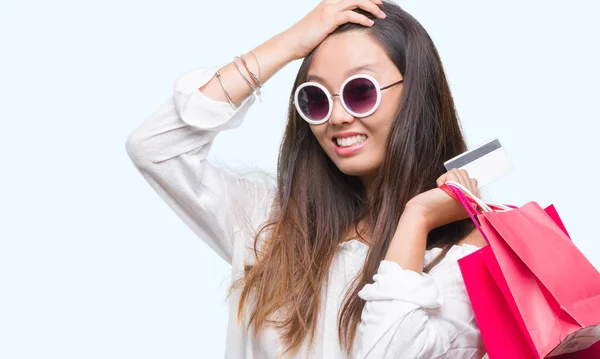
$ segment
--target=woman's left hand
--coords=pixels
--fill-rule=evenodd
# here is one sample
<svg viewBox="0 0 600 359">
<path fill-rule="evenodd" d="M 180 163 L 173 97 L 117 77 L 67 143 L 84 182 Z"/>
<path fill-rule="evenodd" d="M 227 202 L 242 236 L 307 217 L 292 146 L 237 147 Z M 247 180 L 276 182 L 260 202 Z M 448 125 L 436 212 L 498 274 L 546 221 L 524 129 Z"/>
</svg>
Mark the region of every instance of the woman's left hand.
<svg viewBox="0 0 600 359">
<path fill-rule="evenodd" d="M 409 212 L 413 215 L 417 215 L 423 218 L 428 231 L 443 225 L 467 218 L 468 214 L 459 201 L 456 200 L 439 188 L 434 188 L 418 195 L 412 198 L 406 205 L 405 212 Z M 441 176 L 435 181 L 439 187 L 447 181 L 454 181 L 460 183 L 477 196 L 479 196 L 478 190 L 477 179 L 470 178 L 466 170 L 452 169 Z"/>
</svg>

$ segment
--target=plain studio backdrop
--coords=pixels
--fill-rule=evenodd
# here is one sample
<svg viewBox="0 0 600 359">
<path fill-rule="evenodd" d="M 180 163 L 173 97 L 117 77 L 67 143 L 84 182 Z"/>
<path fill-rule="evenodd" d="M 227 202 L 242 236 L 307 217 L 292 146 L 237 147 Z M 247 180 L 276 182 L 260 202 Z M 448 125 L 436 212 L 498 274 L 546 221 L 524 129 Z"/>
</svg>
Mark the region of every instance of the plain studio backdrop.
<svg viewBox="0 0 600 359">
<path fill-rule="evenodd" d="M 2 166 L 0 182 L 0 358 L 221 358 L 225 347 L 227 304 L 225 294 L 230 278 L 229 266 L 188 229 L 138 173 L 124 150 L 127 136 L 171 95 L 174 79 L 189 69 L 226 63 L 295 23 L 319 2 L 314 0 L 143 1 L 114 1 L 90 2 L 62 1 L 3 2 L 0 13 L 1 59 L 0 103 Z M 444 64 L 468 144 L 473 146 L 498 136 L 517 170 L 482 191 L 491 200 L 519 205 L 534 199 L 543 206 L 555 204 L 574 240 L 598 269 L 600 262 L 597 207 L 600 203 L 598 157 L 600 59 L 598 47 L 600 5 L 595 1 L 431 1 L 407 0 L 399 3 L 422 23 L 434 40 Z M 292 84 L 301 61 L 287 65 L 266 84 L 262 103 L 256 102 L 240 128 L 219 134 L 209 157 L 229 165 L 252 164 L 274 172 Z"/>
</svg>

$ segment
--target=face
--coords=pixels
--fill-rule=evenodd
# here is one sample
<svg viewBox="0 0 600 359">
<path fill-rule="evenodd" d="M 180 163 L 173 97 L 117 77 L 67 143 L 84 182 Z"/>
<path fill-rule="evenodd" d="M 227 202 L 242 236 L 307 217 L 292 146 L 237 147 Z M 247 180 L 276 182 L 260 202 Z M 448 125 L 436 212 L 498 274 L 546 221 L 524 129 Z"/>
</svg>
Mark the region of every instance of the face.
<svg viewBox="0 0 600 359">
<path fill-rule="evenodd" d="M 375 176 L 383 161 L 387 136 L 398 106 L 403 85 L 401 83 L 381 91 L 381 100 L 378 108 L 371 114 L 365 117 L 356 117 L 343 108 L 340 96 L 333 96 L 332 111 L 328 121 L 321 124 L 310 124 L 311 130 L 325 152 L 341 171 L 348 175 L 359 176 L 363 181 L 371 179 Z M 379 43 L 364 32 L 351 31 L 344 33 L 332 35 L 326 38 L 315 52 L 312 62 L 309 68 L 307 81 L 316 82 L 322 85 L 332 94 L 339 94 L 341 85 L 352 75 L 361 74 L 369 75 L 376 79 L 380 87 L 384 87 L 403 79 L 402 75 L 387 55 Z"/>
</svg>

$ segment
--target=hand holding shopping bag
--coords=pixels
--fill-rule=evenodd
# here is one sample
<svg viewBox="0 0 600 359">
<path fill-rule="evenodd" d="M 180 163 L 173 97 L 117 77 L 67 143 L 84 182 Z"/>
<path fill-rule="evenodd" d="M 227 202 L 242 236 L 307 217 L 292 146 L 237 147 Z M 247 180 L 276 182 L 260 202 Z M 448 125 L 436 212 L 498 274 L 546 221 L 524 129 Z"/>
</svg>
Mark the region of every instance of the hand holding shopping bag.
<svg viewBox="0 0 600 359">
<path fill-rule="evenodd" d="M 486 348 L 491 359 L 543 358 L 566 354 L 565 358 L 600 358 L 600 274 L 571 241 L 563 224 L 553 206 L 543 209 L 536 202 L 530 202 L 519 208 L 483 201 L 475 196 L 459 184 L 450 181 L 439 187 L 461 202 L 489 245 L 458 261 Z"/>
</svg>

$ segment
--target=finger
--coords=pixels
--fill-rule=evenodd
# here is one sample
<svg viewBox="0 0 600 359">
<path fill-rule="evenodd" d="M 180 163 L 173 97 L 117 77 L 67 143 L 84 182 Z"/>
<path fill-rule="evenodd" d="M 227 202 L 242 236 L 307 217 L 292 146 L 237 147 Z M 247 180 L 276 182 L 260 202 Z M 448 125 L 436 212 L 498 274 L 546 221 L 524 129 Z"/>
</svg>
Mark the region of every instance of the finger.
<svg viewBox="0 0 600 359">
<path fill-rule="evenodd" d="M 382 10 L 371 0 L 347 0 L 349 1 L 344 1 L 339 5 L 343 6 L 341 10 L 352 10 L 356 8 L 360 8 L 371 13 L 379 18 L 385 18 L 386 16 Z"/>
<path fill-rule="evenodd" d="M 438 187 L 442 185 L 446 182 L 446 177 L 447 179 L 448 172 L 447 172 L 443 174 L 436 180 L 436 184 Z"/>
<path fill-rule="evenodd" d="M 439 186 L 443 185 L 445 182 L 450 181 L 454 181 L 458 182 L 460 181 L 457 181 L 456 170 L 457 169 L 453 169 L 443 174 L 436 180 L 436 184 Z"/>
<path fill-rule="evenodd" d="M 478 186 L 478 182 L 477 179 L 473 178 L 471 178 L 472 187 L 473 187 L 472 193 L 474 194 L 478 197 L 480 197 L 479 192 Z"/>
<path fill-rule="evenodd" d="M 477 181 L 476 179 L 469 176 L 468 171 L 464 171 L 464 175 L 466 176 L 467 182 L 468 187 L 471 192 L 478 197 L 479 197 L 478 192 L 478 188 Z"/>
<path fill-rule="evenodd" d="M 477 180 L 474 178 L 469 178 L 470 188 L 471 191 L 475 196 L 479 197 Z"/>
<path fill-rule="evenodd" d="M 465 181 L 465 185 L 469 190 L 470 192 L 477 196 L 477 186 L 475 185 L 473 185 L 473 178 L 471 178 L 466 170 L 462 170 L 461 173 Z"/>
<path fill-rule="evenodd" d="M 478 197 L 477 188 L 477 181 L 469 176 L 468 171 L 464 170 L 460 171 L 462 177 L 465 181 L 465 185 L 469 190 L 471 193 Z"/>
<path fill-rule="evenodd" d="M 452 181 L 456 182 L 468 188 L 467 185 L 464 180 L 464 177 L 459 169 L 453 169 L 451 174 L 450 176 Z"/>
<path fill-rule="evenodd" d="M 350 22 L 360 24 L 364 26 L 371 27 L 374 23 L 374 21 L 363 15 L 357 13 L 353 11 L 346 11 L 341 13 L 340 14 L 340 24 L 346 23 Z"/>
<path fill-rule="evenodd" d="M 457 173 L 460 179 L 460 183 L 462 184 L 470 190 L 470 178 L 466 170 L 462 169 L 461 169 L 457 171 Z"/>
<path fill-rule="evenodd" d="M 466 180 L 465 182 L 465 178 L 466 178 L 461 169 L 454 169 L 453 171 L 453 175 L 455 176 L 454 182 L 455 181 L 459 183 L 468 188 L 468 184 Z"/>
</svg>

